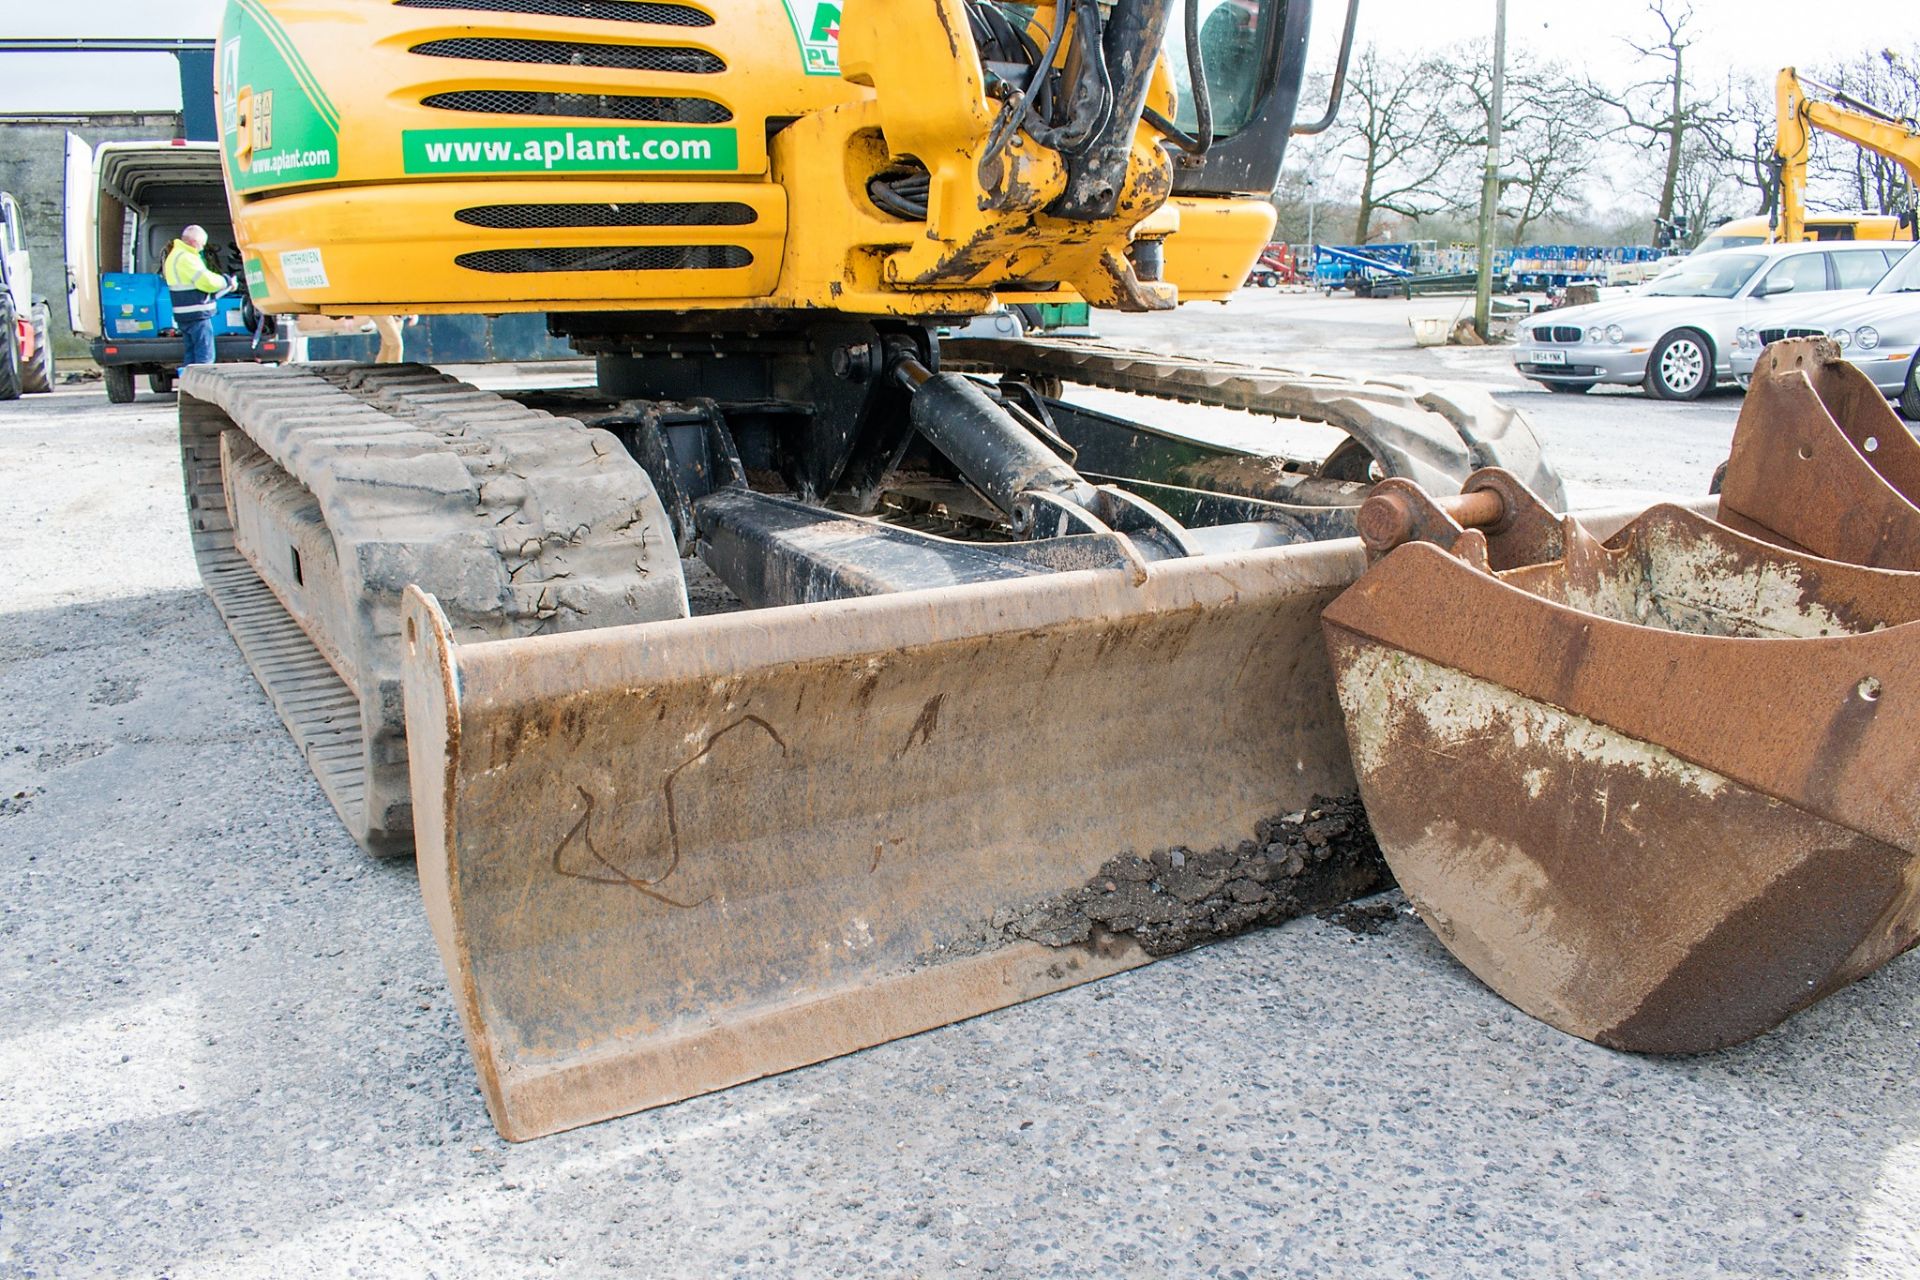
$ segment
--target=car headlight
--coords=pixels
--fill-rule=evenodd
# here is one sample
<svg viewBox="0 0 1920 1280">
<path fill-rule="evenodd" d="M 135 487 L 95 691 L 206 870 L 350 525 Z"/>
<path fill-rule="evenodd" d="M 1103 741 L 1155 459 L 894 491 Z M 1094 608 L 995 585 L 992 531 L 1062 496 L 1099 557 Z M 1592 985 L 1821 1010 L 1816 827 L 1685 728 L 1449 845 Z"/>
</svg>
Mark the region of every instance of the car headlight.
<svg viewBox="0 0 1920 1280">
<path fill-rule="evenodd" d="M 1604 331 L 1601 327 L 1595 326 L 1589 328 L 1586 332 L 1586 338 L 1588 342 L 1597 344 L 1604 340 Z"/>
<path fill-rule="evenodd" d="M 1853 335 L 1851 331 L 1845 328 L 1834 328 L 1828 336 L 1840 349 L 1844 350 L 1850 347 L 1853 341 Z"/>
<path fill-rule="evenodd" d="M 1607 326 L 1605 333 L 1608 342 L 1615 344 L 1623 343 L 1625 336 L 1625 330 L 1619 325 L 1615 324 Z"/>
<path fill-rule="evenodd" d="M 1880 336 L 1876 328 L 1870 325 L 1862 325 L 1855 330 L 1853 336 L 1855 343 L 1863 350 L 1871 350 L 1877 348 L 1880 343 Z"/>
<path fill-rule="evenodd" d="M 1747 350 L 1752 344 L 1754 336 L 1752 331 L 1743 326 L 1736 328 L 1734 336 L 1734 347 L 1739 350 Z"/>
</svg>

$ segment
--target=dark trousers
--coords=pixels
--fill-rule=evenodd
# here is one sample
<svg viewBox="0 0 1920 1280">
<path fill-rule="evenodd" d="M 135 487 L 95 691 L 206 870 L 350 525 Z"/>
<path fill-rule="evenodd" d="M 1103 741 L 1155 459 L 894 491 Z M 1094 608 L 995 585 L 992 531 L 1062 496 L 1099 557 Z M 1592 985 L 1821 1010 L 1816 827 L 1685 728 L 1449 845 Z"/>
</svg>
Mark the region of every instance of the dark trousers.
<svg viewBox="0 0 1920 1280">
<path fill-rule="evenodd" d="M 183 366 L 215 363 L 216 359 L 212 317 L 211 313 L 201 313 L 179 317 L 178 322 L 183 337 L 185 350 Z"/>
</svg>

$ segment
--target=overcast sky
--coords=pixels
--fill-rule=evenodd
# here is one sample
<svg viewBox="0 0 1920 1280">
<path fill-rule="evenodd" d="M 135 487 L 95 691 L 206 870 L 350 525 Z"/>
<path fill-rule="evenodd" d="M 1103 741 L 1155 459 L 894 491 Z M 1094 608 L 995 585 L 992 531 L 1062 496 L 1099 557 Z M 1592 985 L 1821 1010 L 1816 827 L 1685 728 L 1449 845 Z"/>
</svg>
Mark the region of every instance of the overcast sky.
<svg viewBox="0 0 1920 1280">
<path fill-rule="evenodd" d="M 1715 76 L 1727 69 L 1768 73 L 1787 63 L 1810 65 L 1877 45 L 1909 48 L 1920 42 L 1920 4 L 1913 0 L 1855 0 L 1826 9 L 1805 0 L 1694 0 L 1701 33 L 1696 66 Z M 50 56 L 7 54 L 0 82 L 0 111 L 27 112 L 179 107 L 178 80 L 173 61 L 165 57 Z M 1612 79 L 1631 75 L 1633 56 L 1620 37 L 1651 31 L 1644 0 L 1509 0 L 1510 41 Z M 0 36 L 213 36 L 223 7 L 223 0 L 0 0 Z M 1361 0 L 1361 40 L 1408 52 L 1492 33 L 1494 0 Z M 1337 0 L 1319 0 L 1314 43 L 1327 61 L 1346 7 Z M 1825 11 L 1832 20 L 1810 21 L 1808 16 Z"/>
</svg>

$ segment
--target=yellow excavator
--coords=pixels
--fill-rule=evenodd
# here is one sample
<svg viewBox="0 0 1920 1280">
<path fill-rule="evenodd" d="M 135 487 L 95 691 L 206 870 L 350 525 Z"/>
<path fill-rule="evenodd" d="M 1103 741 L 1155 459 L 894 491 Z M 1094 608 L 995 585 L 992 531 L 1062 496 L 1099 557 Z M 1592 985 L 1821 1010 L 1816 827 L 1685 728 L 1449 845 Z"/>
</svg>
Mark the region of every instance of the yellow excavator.
<svg viewBox="0 0 1920 1280">
<path fill-rule="evenodd" d="M 1483 394 L 1420 382 L 1254 368 L 1070 342 L 945 336 L 995 308 L 1057 301 L 1146 313 L 1230 295 L 1271 236 L 1273 182 L 1297 120 L 1310 17 L 1305 0 L 922 0 L 231 0 L 216 59 L 224 170 L 253 303 L 272 314 L 536 313 L 598 366 L 595 386 L 489 393 L 422 366 L 194 367 L 181 382 L 181 443 L 193 542 L 209 592 L 345 825 L 371 852 L 412 854 L 492 1117 L 508 1138 L 526 1138 L 781 1071 L 1113 973 L 1168 951 L 1372 891 L 1385 876 L 1358 807 L 1318 613 L 1365 568 L 1354 520 L 1368 486 L 1391 476 L 1451 492 L 1475 468 L 1501 464 L 1560 507 L 1565 498 L 1525 421 Z M 1339 443 L 1314 457 L 1220 448 L 1142 420 L 1073 403 L 1066 383 L 1335 427 Z"/>
<path fill-rule="evenodd" d="M 1697 1051 L 1759 1033 L 1920 938 L 1920 815 L 1911 785 L 1920 618 L 1920 454 L 1830 346 L 1778 343 L 1757 372 L 1719 506 L 1573 518 L 1526 422 L 1485 395 L 1410 379 L 1357 379 L 1123 350 L 1084 340 L 965 337 L 964 322 L 1002 307 L 1077 302 L 1146 313 L 1228 296 L 1268 240 L 1286 138 L 1330 122 L 1296 123 L 1310 15 L 1306 0 L 727 0 L 231 0 L 216 60 L 224 169 L 253 302 L 269 314 L 535 313 L 597 366 L 593 386 L 484 391 L 420 365 L 195 366 L 181 381 L 180 440 L 194 550 L 212 599 L 349 831 L 373 853 L 411 853 L 489 1110 L 505 1137 L 525 1139 L 796 1067 L 1034 997 L 1383 886 L 1390 865 L 1433 930 L 1489 986 L 1562 1029 L 1625 1049 Z M 1223 448 L 1167 428 L 1151 396 L 1337 429 L 1314 455 Z"/>
<path fill-rule="evenodd" d="M 1891 160 L 1903 169 L 1907 178 L 1906 206 L 1897 211 L 1898 228 L 1906 233 L 1905 238 L 1920 239 L 1920 212 L 1913 200 L 1920 187 L 1920 126 L 1830 85 L 1800 75 L 1795 68 L 1786 67 L 1776 77 L 1777 132 L 1774 159 L 1779 168 L 1776 240 L 1790 244 L 1807 238 L 1806 185 L 1814 132 L 1824 132 Z"/>
</svg>

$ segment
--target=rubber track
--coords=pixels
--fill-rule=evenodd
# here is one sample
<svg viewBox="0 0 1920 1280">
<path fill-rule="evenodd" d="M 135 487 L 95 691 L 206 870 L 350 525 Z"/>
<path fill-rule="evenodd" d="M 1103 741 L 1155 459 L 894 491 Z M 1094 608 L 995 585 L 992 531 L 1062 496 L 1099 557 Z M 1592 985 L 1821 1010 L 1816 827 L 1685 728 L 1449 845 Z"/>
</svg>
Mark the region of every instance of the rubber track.
<svg viewBox="0 0 1920 1280">
<path fill-rule="evenodd" d="M 183 456 L 193 547 L 202 580 L 250 669 L 254 671 L 328 798 L 350 830 L 365 831 L 365 739 L 358 700 L 235 546 L 221 483 L 218 433 L 202 433 L 190 441 L 183 432 Z"/>
<path fill-rule="evenodd" d="M 241 649 L 349 829 L 366 847 L 383 853 L 411 850 L 411 822 L 399 681 L 401 591 L 412 582 L 436 594 L 464 640 L 503 638 L 685 616 L 686 594 L 666 516 L 645 474 L 610 435 L 485 392 L 421 366 L 197 366 L 182 383 L 181 442 L 190 521 L 202 577 Z M 338 554 L 337 580 L 324 584 L 265 578 L 236 547 L 221 474 L 220 436 L 236 428 L 314 500 Z M 308 616 L 319 615 L 337 671 L 290 611 L 281 593 L 299 596 Z"/>
<path fill-rule="evenodd" d="M 1164 355 L 1069 339 L 1028 340 L 969 338 L 941 342 L 942 369 L 987 374 L 1014 372 L 1057 378 L 1062 382 L 1180 402 L 1258 413 L 1336 427 L 1355 437 L 1386 465 L 1389 474 L 1402 475 L 1438 492 L 1452 492 L 1475 468 L 1498 465 L 1514 472 L 1556 510 L 1564 508 L 1564 489 L 1544 460 L 1538 442 L 1524 416 L 1477 389 L 1414 380 L 1361 378 Z"/>
</svg>

